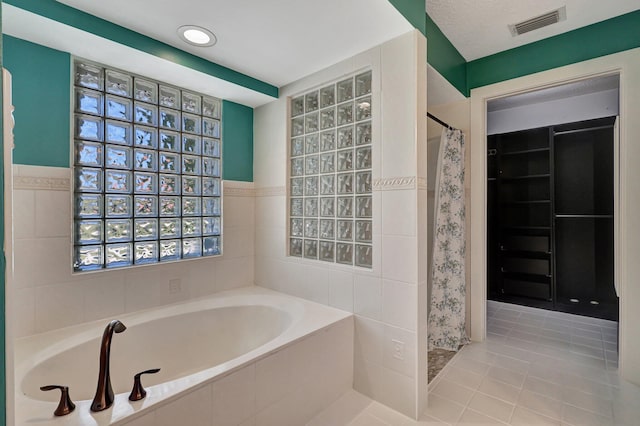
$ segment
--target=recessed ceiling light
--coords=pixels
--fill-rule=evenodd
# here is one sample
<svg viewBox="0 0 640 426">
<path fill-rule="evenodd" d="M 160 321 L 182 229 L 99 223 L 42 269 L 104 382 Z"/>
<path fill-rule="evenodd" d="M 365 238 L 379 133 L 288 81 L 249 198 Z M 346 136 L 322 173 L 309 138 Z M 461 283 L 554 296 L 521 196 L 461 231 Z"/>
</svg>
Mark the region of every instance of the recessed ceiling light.
<svg viewBox="0 0 640 426">
<path fill-rule="evenodd" d="M 178 34 L 182 40 L 192 45 L 203 47 L 212 46 L 217 42 L 216 36 L 210 31 L 202 27 L 197 26 L 193 25 L 186 25 L 178 28 Z"/>
</svg>

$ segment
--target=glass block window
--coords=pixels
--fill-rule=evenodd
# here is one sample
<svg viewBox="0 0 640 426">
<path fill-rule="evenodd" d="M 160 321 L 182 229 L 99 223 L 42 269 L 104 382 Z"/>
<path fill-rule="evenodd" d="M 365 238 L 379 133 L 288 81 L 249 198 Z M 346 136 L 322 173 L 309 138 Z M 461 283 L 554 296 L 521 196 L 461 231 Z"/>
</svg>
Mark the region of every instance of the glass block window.
<svg viewBox="0 0 640 426">
<path fill-rule="evenodd" d="M 290 102 L 289 176 L 289 255 L 294 256 L 368 268 L 372 268 L 372 148 L 371 143 L 372 101 L 371 97 L 372 75 L 369 71 L 361 73 L 292 98 Z"/>
<path fill-rule="evenodd" d="M 73 267 L 75 271 L 86 271 L 220 255 L 222 250 L 221 179 L 221 100 L 85 61 L 75 59 L 74 64 L 74 238 Z"/>
</svg>

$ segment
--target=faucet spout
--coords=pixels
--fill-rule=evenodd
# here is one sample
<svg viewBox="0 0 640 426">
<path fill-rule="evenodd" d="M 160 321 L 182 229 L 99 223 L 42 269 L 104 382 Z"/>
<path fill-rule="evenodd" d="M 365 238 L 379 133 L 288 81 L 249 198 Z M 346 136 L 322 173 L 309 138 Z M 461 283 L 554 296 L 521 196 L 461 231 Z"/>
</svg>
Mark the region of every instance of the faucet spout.
<svg viewBox="0 0 640 426">
<path fill-rule="evenodd" d="M 112 320 L 105 328 L 102 338 L 100 353 L 100 367 L 96 392 L 92 403 L 90 409 L 94 412 L 102 411 L 108 408 L 113 404 L 114 396 L 110 378 L 110 350 L 113 333 L 120 333 L 126 330 L 126 326 L 118 320 Z"/>
</svg>

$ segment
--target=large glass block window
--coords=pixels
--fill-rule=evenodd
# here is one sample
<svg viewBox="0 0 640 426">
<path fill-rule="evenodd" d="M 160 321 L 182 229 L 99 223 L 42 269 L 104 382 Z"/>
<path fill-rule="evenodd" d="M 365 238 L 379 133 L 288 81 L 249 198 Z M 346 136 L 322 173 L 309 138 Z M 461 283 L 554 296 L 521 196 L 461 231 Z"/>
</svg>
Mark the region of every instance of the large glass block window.
<svg viewBox="0 0 640 426">
<path fill-rule="evenodd" d="M 289 255 L 294 256 L 368 268 L 372 268 L 372 99 L 371 95 L 372 79 L 371 70 L 347 78 L 292 98 L 290 102 L 290 141 L 289 152 L 290 170 L 289 193 Z"/>
<path fill-rule="evenodd" d="M 74 60 L 74 242 L 73 265 L 75 271 L 85 271 L 220 255 L 222 250 L 221 183 L 221 100 L 81 60 Z"/>
</svg>

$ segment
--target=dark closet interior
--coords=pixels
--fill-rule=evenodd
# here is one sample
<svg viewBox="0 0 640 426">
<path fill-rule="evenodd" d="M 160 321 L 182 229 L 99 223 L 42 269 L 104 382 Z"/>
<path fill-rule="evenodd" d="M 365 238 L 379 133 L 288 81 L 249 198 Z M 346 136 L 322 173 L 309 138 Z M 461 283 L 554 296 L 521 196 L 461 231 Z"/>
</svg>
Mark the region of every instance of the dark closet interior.
<svg viewBox="0 0 640 426">
<path fill-rule="evenodd" d="M 488 299 L 515 303 L 618 321 L 618 301 L 614 286 L 614 243 L 613 239 L 614 177 L 614 117 L 611 117 L 488 136 L 488 239 Z"/>
</svg>

